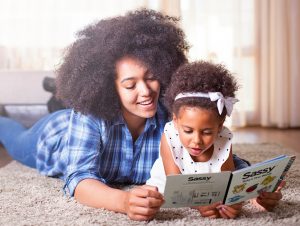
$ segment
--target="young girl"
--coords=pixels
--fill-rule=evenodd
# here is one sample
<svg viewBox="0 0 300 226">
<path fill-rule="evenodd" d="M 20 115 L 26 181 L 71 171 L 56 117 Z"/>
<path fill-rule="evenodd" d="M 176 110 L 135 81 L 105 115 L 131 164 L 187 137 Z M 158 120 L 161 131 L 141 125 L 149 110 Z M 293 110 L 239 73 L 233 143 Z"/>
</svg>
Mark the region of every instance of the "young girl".
<svg viewBox="0 0 300 226">
<path fill-rule="evenodd" d="M 155 163 L 151 171 L 151 177 L 146 184 L 157 186 L 160 192 L 163 193 L 165 184 L 165 175 L 180 174 L 207 173 L 225 171 L 232 171 L 236 169 L 233 159 L 232 148 L 232 134 L 230 130 L 223 125 L 226 117 L 231 115 L 234 104 L 238 101 L 235 97 L 235 93 L 238 88 L 236 81 L 230 73 L 221 65 L 216 65 L 206 62 L 201 61 L 181 66 L 173 76 L 169 88 L 167 89 L 165 99 L 166 105 L 172 113 L 173 120 L 165 125 L 160 148 L 160 156 Z M 202 216 L 212 217 L 235 218 L 239 213 L 242 207 L 242 203 L 237 204 L 230 206 L 221 205 L 221 203 L 216 203 L 209 206 L 199 207 L 194 207 L 200 211 Z"/>
</svg>

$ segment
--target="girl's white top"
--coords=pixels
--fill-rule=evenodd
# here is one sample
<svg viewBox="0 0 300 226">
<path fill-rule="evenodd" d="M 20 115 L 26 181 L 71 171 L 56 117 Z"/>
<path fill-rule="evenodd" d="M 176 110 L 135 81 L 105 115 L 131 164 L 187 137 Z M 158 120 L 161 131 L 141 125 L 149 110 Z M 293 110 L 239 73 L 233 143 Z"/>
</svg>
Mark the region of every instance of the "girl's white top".
<svg viewBox="0 0 300 226">
<path fill-rule="evenodd" d="M 233 134 L 231 132 L 228 128 L 224 127 L 218 135 L 217 139 L 215 141 L 213 154 L 210 159 L 206 162 L 194 162 L 189 153 L 186 149 L 182 144 L 178 136 L 178 132 L 174 126 L 173 121 L 166 123 L 164 130 L 164 133 L 166 138 L 175 163 L 180 170 L 181 174 L 190 174 L 219 172 L 221 172 L 221 167 L 226 160 L 228 159 L 231 147 Z M 162 160 L 161 156 L 155 161 L 150 173 L 151 177 L 147 180 L 146 184 L 150 185 L 157 186 L 160 192 L 163 193 L 165 185 L 166 178 Z"/>
</svg>

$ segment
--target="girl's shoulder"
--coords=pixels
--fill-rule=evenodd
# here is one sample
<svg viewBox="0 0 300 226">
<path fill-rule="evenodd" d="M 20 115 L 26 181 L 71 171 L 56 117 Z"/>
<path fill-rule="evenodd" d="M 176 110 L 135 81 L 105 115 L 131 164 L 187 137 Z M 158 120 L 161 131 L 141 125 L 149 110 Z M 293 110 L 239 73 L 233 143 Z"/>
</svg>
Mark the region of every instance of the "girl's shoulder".
<svg viewBox="0 0 300 226">
<path fill-rule="evenodd" d="M 171 122 L 167 122 L 164 128 L 164 134 L 167 140 L 167 144 L 168 143 L 171 150 L 176 152 L 181 152 L 183 148 L 183 146 L 179 138 L 179 136 L 178 132 L 175 127 L 173 121 L 169 121 Z"/>
<path fill-rule="evenodd" d="M 227 127 L 223 126 L 222 130 L 220 131 L 219 136 L 221 138 L 230 138 L 230 141 L 232 139 L 233 135 L 233 134 Z"/>
<path fill-rule="evenodd" d="M 173 134 L 176 134 L 176 130 L 174 124 L 174 122 L 172 121 L 170 121 L 166 123 L 164 127 L 164 133 L 167 134 L 171 134 L 169 135 Z"/>
</svg>

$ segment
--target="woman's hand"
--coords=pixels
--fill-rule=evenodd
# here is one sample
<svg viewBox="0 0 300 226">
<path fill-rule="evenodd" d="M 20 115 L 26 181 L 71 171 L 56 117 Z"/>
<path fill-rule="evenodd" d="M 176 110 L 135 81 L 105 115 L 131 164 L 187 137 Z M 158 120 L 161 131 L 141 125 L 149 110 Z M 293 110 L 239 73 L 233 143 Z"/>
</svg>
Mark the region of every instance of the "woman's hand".
<svg viewBox="0 0 300 226">
<path fill-rule="evenodd" d="M 133 220 L 137 220 L 141 221 L 145 220 L 149 220 L 153 219 L 155 215 L 159 210 L 164 201 L 162 194 L 158 192 L 158 191 L 157 187 L 155 187 L 147 185 L 143 185 L 143 186 L 136 187 L 127 192 L 127 194 L 125 200 L 125 210 L 129 218 Z"/>
<path fill-rule="evenodd" d="M 286 184 L 285 181 L 282 181 L 275 192 L 263 192 L 254 200 L 254 204 L 258 206 L 261 209 L 267 211 L 271 211 L 276 207 L 283 196 L 282 195 L 281 190 L 285 185 Z"/>
<path fill-rule="evenodd" d="M 115 212 L 126 213 L 130 219 L 137 220 L 148 220 L 152 219 L 159 210 L 164 201 L 162 194 L 159 193 L 157 188 L 152 186 L 147 185 L 136 187 L 128 191 L 112 188 L 101 182 L 97 180 L 93 179 L 87 179 L 80 181 L 75 190 L 75 196 L 76 200 L 83 204 L 91 207 L 100 208 L 104 208 Z"/>
</svg>

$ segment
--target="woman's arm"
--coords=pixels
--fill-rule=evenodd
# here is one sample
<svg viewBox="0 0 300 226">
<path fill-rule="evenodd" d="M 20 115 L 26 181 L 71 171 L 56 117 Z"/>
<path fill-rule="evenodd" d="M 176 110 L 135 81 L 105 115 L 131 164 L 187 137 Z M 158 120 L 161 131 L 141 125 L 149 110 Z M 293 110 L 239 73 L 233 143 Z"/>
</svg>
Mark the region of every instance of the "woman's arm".
<svg viewBox="0 0 300 226">
<path fill-rule="evenodd" d="M 262 192 L 258 197 L 251 200 L 252 204 L 253 204 L 261 210 L 266 211 L 272 211 L 279 203 L 283 196 L 281 192 L 282 188 L 285 186 L 286 182 L 284 181 L 282 181 L 280 185 L 278 187 L 275 192 Z"/>
<path fill-rule="evenodd" d="M 160 207 L 163 203 L 163 198 L 161 194 L 157 191 L 157 188 L 150 186 L 139 186 L 127 191 L 112 188 L 97 180 L 93 179 L 84 179 L 76 186 L 75 193 L 75 199 L 81 203 L 85 205 L 97 208 L 102 208 L 113 211 L 122 213 L 126 213 L 130 219 L 135 220 L 148 220 L 152 219 L 159 210 Z"/>
<path fill-rule="evenodd" d="M 161 140 L 160 148 L 160 152 L 162 159 L 164 167 L 165 173 L 167 175 L 181 174 L 181 173 L 178 167 L 175 163 L 170 149 L 165 136 L 163 133 Z"/>
</svg>

